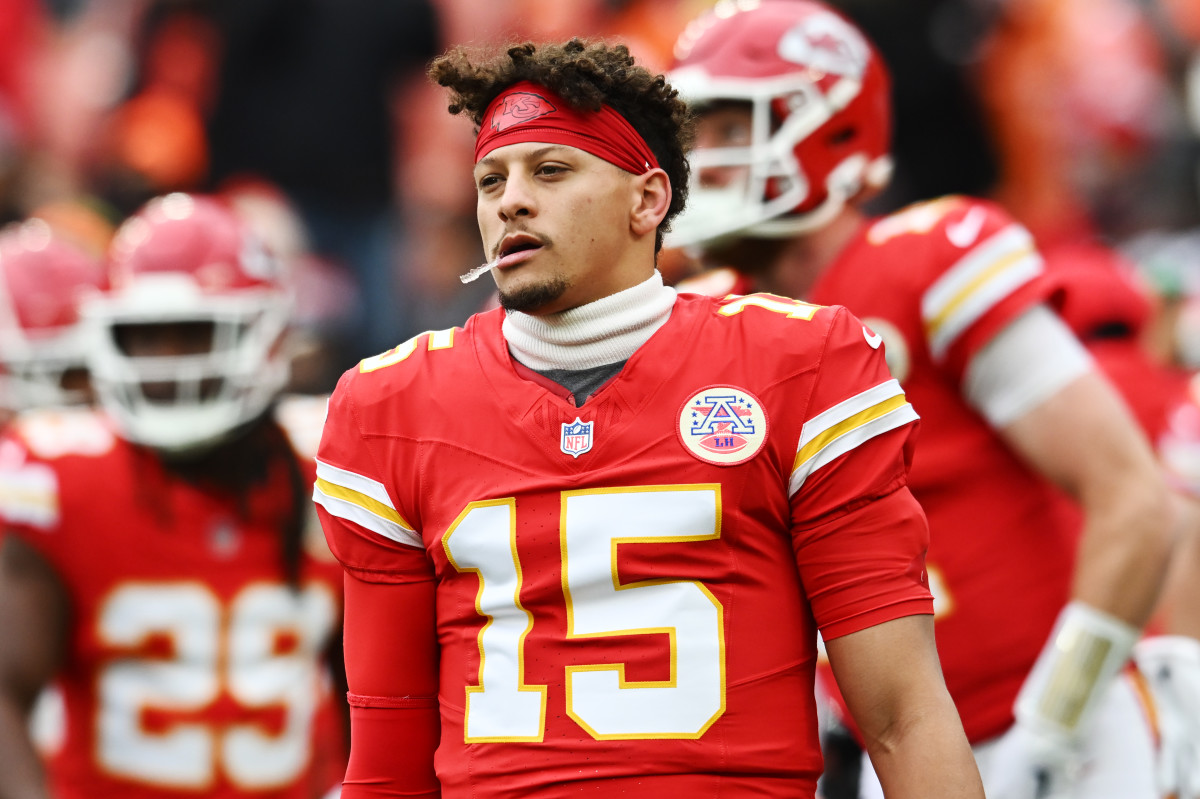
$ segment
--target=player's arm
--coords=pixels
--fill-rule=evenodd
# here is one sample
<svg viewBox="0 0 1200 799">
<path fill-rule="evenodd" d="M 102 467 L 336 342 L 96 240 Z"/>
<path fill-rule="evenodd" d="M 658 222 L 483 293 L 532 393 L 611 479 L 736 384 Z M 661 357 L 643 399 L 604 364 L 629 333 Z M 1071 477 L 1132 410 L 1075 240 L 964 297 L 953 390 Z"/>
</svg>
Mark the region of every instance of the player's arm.
<svg viewBox="0 0 1200 799">
<path fill-rule="evenodd" d="M 14 534 L 2 532 L 3 540 L 0 544 L 0 652 L 0 775 L 0 799 L 36 799 L 50 796 L 40 760 L 29 733 L 30 713 L 41 690 L 50 681 L 62 659 L 66 644 L 68 616 L 68 602 L 65 590 L 55 572 L 42 556 Z"/>
<path fill-rule="evenodd" d="M 1036 306 L 1001 330 L 973 359 L 964 378 L 964 395 L 1023 461 L 1074 497 L 1086 516 L 1071 597 L 1133 628 L 1143 626 L 1157 601 L 1171 543 L 1171 502 L 1167 485 L 1152 448 L 1118 393 L 1096 368 L 1076 337 L 1048 308 Z"/>
<path fill-rule="evenodd" d="M 1161 794 L 1182 799 L 1200 799 L 1200 502 L 1194 497 L 1177 494 L 1180 537 L 1170 565 L 1168 578 L 1157 614 L 1161 625 L 1161 633 L 1141 639 L 1134 649 L 1135 661 L 1149 685 L 1155 701 L 1160 745 L 1156 760 L 1156 777 Z"/>
<path fill-rule="evenodd" d="M 1171 413 L 1169 426 L 1159 439 L 1159 452 L 1174 487 L 1178 539 L 1156 615 L 1158 633 L 1140 640 L 1134 651 L 1136 661 L 1154 696 L 1160 743 L 1157 759 L 1157 777 L 1161 793 L 1185 799 L 1200 799 L 1200 440 L 1192 423 L 1195 399 Z"/>
<path fill-rule="evenodd" d="M 1085 520 L 1073 585 L 1072 598 L 1139 629 L 1146 622 L 1157 601 L 1170 550 L 1171 506 L 1169 493 L 1150 446 L 1115 390 L 1098 372 L 1088 372 L 1077 377 L 1053 395 L 999 430 L 1010 446 L 1041 472 L 1073 496 L 1084 510 Z"/>
<path fill-rule="evenodd" d="M 1112 385 L 1095 369 L 1082 346 L 1057 317 L 1039 305 L 1011 323 L 974 357 L 964 384 L 967 396 L 1017 455 L 1075 499 L 1085 515 L 1070 597 L 1018 697 L 1014 710 L 1017 723 L 1007 735 L 995 771 L 1002 783 L 987 786 L 997 796 L 1026 796 L 1033 782 L 1064 780 L 1069 761 L 1114 678 L 1129 660 L 1132 648 L 1159 595 L 1171 546 L 1171 504 L 1168 488 L 1149 443 Z"/>
<path fill-rule="evenodd" d="M 400 584 L 368 582 L 347 572 L 345 579 L 346 624 L 345 629 L 346 670 L 349 693 L 352 743 L 348 768 L 342 791 L 343 799 L 387 796 L 438 797 L 441 789 L 433 769 L 433 756 L 439 739 L 438 676 L 439 662 L 436 635 L 433 581 Z"/>
<path fill-rule="evenodd" d="M 330 401 L 318 456 L 314 501 L 330 549 L 344 567 L 343 645 L 349 709 L 351 746 L 341 799 L 389 796 L 438 797 L 441 789 L 434 772 L 433 758 L 440 732 L 438 698 L 439 653 L 436 632 L 435 582 L 418 533 L 396 506 L 393 496 L 376 472 L 374 455 L 362 444 L 352 394 L 353 373 L 346 374 Z M 380 458 L 387 461 L 397 457 L 387 453 Z"/>
<path fill-rule="evenodd" d="M 918 416 L 888 370 L 878 343 L 858 319 L 841 310 L 831 324 L 824 363 L 838 366 L 821 370 L 814 383 L 789 486 L 793 491 L 792 535 L 801 582 L 826 644 L 832 670 L 889 797 L 983 797 L 982 784 L 959 717 L 943 681 L 933 636 L 933 603 L 924 566 L 930 538 L 926 516 L 907 486 L 907 472 L 915 444 Z"/>
<path fill-rule="evenodd" d="M 983 790 L 975 763 L 955 707 L 945 687 L 936 650 L 932 615 L 911 615 L 888 621 L 825 642 L 830 663 L 851 713 L 862 734 L 874 768 L 888 797 L 983 797 Z"/>
</svg>

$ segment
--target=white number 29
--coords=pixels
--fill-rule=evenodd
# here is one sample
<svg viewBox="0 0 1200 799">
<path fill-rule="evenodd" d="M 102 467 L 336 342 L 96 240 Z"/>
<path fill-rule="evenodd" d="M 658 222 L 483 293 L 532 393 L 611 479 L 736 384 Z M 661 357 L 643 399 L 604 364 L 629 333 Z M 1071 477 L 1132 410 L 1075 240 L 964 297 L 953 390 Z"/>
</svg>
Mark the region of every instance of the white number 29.
<svg viewBox="0 0 1200 799">
<path fill-rule="evenodd" d="M 690 542 L 719 538 L 720 486 L 698 486 L 626 488 L 564 493 L 560 538 L 562 581 L 570 639 L 666 633 L 670 642 L 670 677 L 662 682 L 628 682 L 623 662 L 570 666 L 566 673 L 567 713 L 595 739 L 699 738 L 725 710 L 725 660 L 723 606 L 700 581 L 659 579 L 624 584 L 618 574 L 617 555 L 622 544 Z M 489 619 L 479 634 L 480 662 L 478 685 L 467 687 L 466 742 L 507 741 L 540 741 L 544 735 L 547 687 L 524 683 L 524 643 L 534 619 L 519 601 L 523 575 L 516 547 L 516 508 L 512 498 L 469 504 L 443 538 L 444 549 L 456 570 L 476 572 L 481 582 L 475 610 Z"/>
<path fill-rule="evenodd" d="M 116 657 L 101 670 L 98 682 L 97 757 L 107 771 L 130 779 L 171 788 L 201 789 L 215 782 L 218 767 L 234 784 L 254 790 L 283 785 L 297 778 L 310 759 L 310 728 L 317 702 L 319 679 L 318 654 L 335 621 L 335 601 L 328 589 L 312 584 L 298 594 L 279 584 L 261 583 L 242 590 L 228 606 L 201 583 L 133 583 L 116 589 L 102 606 L 99 617 L 99 636 L 109 646 L 134 650 L 156 636 L 170 642 L 169 657 Z M 175 721 L 164 731 L 145 728 L 144 713 L 155 710 L 177 716 L 201 711 L 225 694 L 244 708 L 284 707 L 283 729 L 275 734 L 252 723 L 219 724 L 199 719 Z M 294 646 L 280 648 L 280 641 L 289 637 Z"/>
</svg>

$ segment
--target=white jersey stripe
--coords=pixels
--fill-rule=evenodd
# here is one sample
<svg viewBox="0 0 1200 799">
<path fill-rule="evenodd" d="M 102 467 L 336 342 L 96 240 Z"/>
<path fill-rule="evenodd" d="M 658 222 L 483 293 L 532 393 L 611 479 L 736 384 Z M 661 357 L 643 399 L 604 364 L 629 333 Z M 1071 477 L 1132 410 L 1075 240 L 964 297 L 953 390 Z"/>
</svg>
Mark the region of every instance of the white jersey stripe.
<svg viewBox="0 0 1200 799">
<path fill-rule="evenodd" d="M 907 401 L 897 380 L 892 379 L 865 391 L 825 411 L 806 422 L 803 428 L 789 484 L 789 495 L 794 495 L 813 472 L 867 440 L 920 418 Z"/>
<path fill-rule="evenodd" d="M 43 528 L 51 528 L 59 524 L 60 516 L 58 483 L 55 473 L 47 466 L 40 464 L 33 464 L 0 472 L 0 519 L 11 524 L 27 524 Z"/>
<path fill-rule="evenodd" d="M 362 495 L 343 490 L 339 491 L 337 486 L 318 480 L 314 490 L 313 500 L 332 515 L 360 526 L 398 543 L 418 548 L 423 548 L 423 543 L 415 531 L 401 523 L 402 517 L 395 513 L 391 519 L 381 516 L 362 502 Z"/>
<path fill-rule="evenodd" d="M 316 460 L 316 474 L 318 479 L 340 486 L 370 498 L 383 505 L 395 512 L 391 499 L 382 483 L 357 473 L 333 466 L 320 460 Z"/>
<path fill-rule="evenodd" d="M 382 483 L 354 472 L 339 468 L 318 460 L 313 499 L 333 515 L 351 521 L 394 541 L 412 546 L 423 547 L 423 543 L 413 527 L 395 508 Z"/>
<path fill-rule="evenodd" d="M 971 251 L 931 286 L 922 299 L 922 315 L 931 352 L 936 359 L 942 357 L 960 334 L 996 304 L 1041 272 L 1043 262 L 1035 250 L 1030 234 L 1020 225 L 1010 225 Z"/>
</svg>

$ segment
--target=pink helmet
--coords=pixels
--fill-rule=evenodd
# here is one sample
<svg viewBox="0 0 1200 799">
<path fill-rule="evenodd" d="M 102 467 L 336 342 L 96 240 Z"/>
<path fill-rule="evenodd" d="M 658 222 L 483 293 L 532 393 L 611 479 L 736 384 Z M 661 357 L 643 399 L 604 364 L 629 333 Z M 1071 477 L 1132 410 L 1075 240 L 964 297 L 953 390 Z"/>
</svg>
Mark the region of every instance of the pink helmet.
<svg viewBox="0 0 1200 799">
<path fill-rule="evenodd" d="M 216 198 L 178 193 L 154 199 L 119 227 L 109 251 L 109 292 L 84 308 L 95 332 L 91 363 L 98 399 L 130 439 L 168 452 L 201 449 L 218 442 L 263 412 L 283 388 L 288 378 L 288 358 L 283 345 L 291 307 L 291 294 L 280 263 L 236 213 Z M 213 325 L 210 349 L 200 354 L 135 357 L 124 351 L 118 333 L 122 327 L 200 322 Z M 149 397 L 143 389 L 147 384 L 175 384 L 172 401 Z"/>
<path fill-rule="evenodd" d="M 80 317 L 80 305 L 86 296 L 102 291 L 104 279 L 101 262 L 54 233 L 49 224 L 36 217 L 0 230 L 0 407 L 11 412 L 37 407 L 84 404 L 90 395 L 81 387 L 63 383 L 71 372 L 83 372 L 86 360 L 86 337 Z"/>
<path fill-rule="evenodd" d="M 881 58 L 862 32 L 841 14 L 815 0 L 723 0 L 710 11 L 689 24 L 676 43 L 676 62 L 668 77 L 670 82 L 698 112 L 715 102 L 745 102 L 753 115 L 750 146 L 696 149 L 691 156 L 693 181 L 686 210 L 673 224 L 667 244 L 673 246 L 703 243 L 730 236 L 785 237 L 826 225 L 849 201 L 882 188 L 891 176 L 889 78 Z M 707 187 L 698 178 L 706 167 L 746 167 L 744 178 L 722 187 Z"/>
</svg>

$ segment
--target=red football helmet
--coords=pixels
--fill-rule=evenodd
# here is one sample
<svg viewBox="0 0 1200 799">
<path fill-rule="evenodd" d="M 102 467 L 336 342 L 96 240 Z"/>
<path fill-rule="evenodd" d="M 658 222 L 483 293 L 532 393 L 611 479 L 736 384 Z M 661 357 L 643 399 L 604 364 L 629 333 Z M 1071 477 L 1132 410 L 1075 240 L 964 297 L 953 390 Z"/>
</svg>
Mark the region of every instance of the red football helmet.
<svg viewBox="0 0 1200 799">
<path fill-rule="evenodd" d="M 37 407 L 76 405 L 90 400 L 82 378 L 86 360 L 86 339 L 78 310 L 84 297 L 103 288 L 103 270 L 100 261 L 57 236 L 45 221 L 35 218 L 0 230 L 0 368 L 0 407 L 11 412 Z"/>
<path fill-rule="evenodd" d="M 703 243 L 730 236 L 785 237 L 826 225 L 850 200 L 883 187 L 891 176 L 889 76 L 881 59 L 868 39 L 842 15 L 815 0 L 722 0 L 711 11 L 692 22 L 679 37 L 669 81 L 699 113 L 715 103 L 744 103 L 751 115 L 748 145 L 698 148 L 690 155 L 693 177 L 687 208 L 674 223 L 667 244 L 675 246 Z M 740 177 L 722 186 L 704 185 L 703 170 L 736 168 Z"/>
<path fill-rule="evenodd" d="M 216 198 L 176 193 L 154 199 L 119 227 L 109 252 L 110 291 L 85 306 L 85 313 L 94 330 L 90 363 L 98 399 L 129 439 L 167 452 L 185 452 L 213 446 L 262 413 L 278 394 L 288 379 L 288 360 L 284 344 L 292 298 L 280 264 L 238 215 Z M 126 331 L 158 326 L 164 338 L 172 327 L 189 326 L 203 330 L 204 352 L 133 352 Z"/>
</svg>

